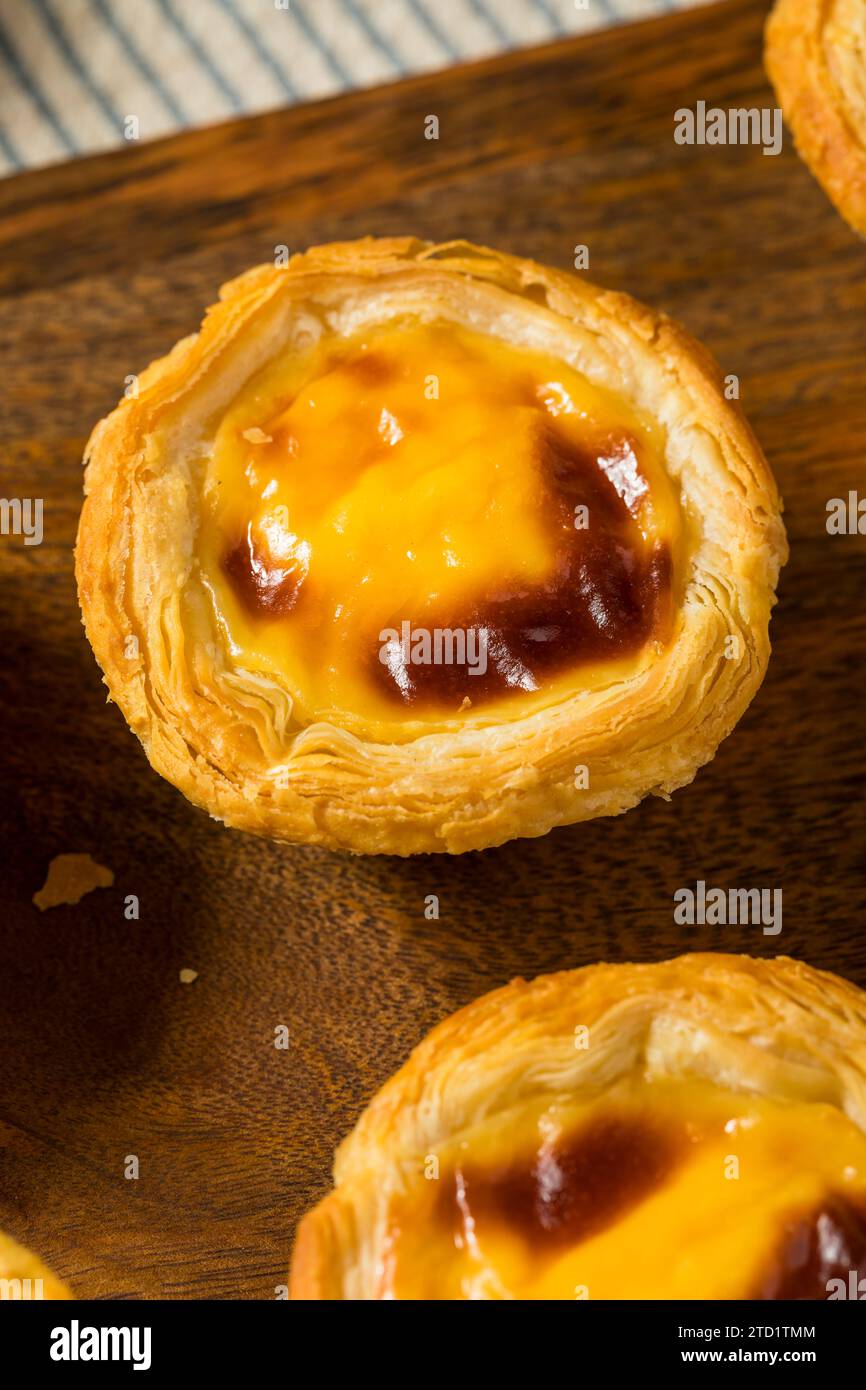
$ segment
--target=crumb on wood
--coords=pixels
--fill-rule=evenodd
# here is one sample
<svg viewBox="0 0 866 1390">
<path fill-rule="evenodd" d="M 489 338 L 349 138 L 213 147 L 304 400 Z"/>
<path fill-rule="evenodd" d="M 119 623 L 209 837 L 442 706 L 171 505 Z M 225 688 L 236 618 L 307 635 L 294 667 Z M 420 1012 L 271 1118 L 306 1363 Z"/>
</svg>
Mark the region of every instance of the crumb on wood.
<svg viewBox="0 0 866 1390">
<path fill-rule="evenodd" d="M 114 882 L 114 872 L 99 864 L 89 854 L 69 853 L 55 856 L 50 862 L 45 884 L 33 897 L 34 904 L 42 911 L 58 905 L 72 905 L 78 903 L 84 895 L 95 889 L 111 887 Z"/>
</svg>

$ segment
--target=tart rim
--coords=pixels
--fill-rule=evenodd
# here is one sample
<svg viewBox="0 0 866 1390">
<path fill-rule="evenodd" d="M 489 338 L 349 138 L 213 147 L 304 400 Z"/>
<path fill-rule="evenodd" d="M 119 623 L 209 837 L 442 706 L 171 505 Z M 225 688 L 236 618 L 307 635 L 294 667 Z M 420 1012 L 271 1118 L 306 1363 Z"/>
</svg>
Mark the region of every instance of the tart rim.
<svg viewBox="0 0 866 1390">
<path fill-rule="evenodd" d="M 390 1192 L 400 1169 L 480 1120 L 525 1102 L 561 1097 L 565 1086 L 603 1087 L 637 1071 L 670 1081 L 700 1079 L 725 1088 L 783 1099 L 825 1102 L 835 1106 L 866 1135 L 866 993 L 840 977 L 788 957 L 762 958 L 704 951 L 653 963 L 602 963 L 510 983 L 476 999 L 435 1026 L 373 1098 L 335 1154 L 333 1190 L 301 1220 L 289 1270 L 292 1299 L 370 1298 Z M 576 1022 L 596 1031 L 596 1041 L 584 1052 L 573 1048 Z"/>
<path fill-rule="evenodd" d="M 96 426 L 86 449 L 85 499 L 76 548 L 76 572 L 85 627 L 108 687 L 157 771 L 219 820 L 269 837 L 367 853 L 463 852 L 603 814 L 620 814 L 653 790 L 664 796 L 690 781 L 733 727 L 759 686 L 770 654 L 766 626 L 779 568 L 787 553 L 776 485 L 755 437 L 735 403 L 724 399 L 721 372 L 708 353 L 677 324 L 628 298 L 537 263 L 459 242 L 431 245 L 409 237 L 331 244 L 293 257 L 285 269 L 260 265 L 226 284 L 198 334 L 185 338 L 139 377 L 139 391 Z M 147 620 L 147 599 L 134 569 L 160 562 L 135 535 L 153 475 L 176 483 L 177 464 L 163 456 L 194 406 L 251 346 L 261 353 L 279 315 L 343 284 L 343 298 L 379 292 L 387 297 L 420 277 L 424 296 L 448 295 L 457 319 L 481 302 L 497 314 L 515 313 L 519 304 L 550 333 L 581 335 L 601 357 L 612 354 L 633 373 L 664 373 L 677 423 L 709 462 L 710 483 L 724 479 L 725 489 L 701 524 L 719 534 L 711 549 L 721 574 L 708 573 L 704 608 L 731 600 L 733 623 L 744 638 L 743 669 L 734 676 L 720 657 L 710 674 L 685 658 L 685 676 L 675 681 L 667 654 L 640 676 L 637 696 L 630 681 L 587 701 L 578 692 L 555 707 L 485 728 L 422 736 L 405 746 L 369 743 L 324 723 L 300 731 L 291 745 L 286 786 L 276 787 L 249 773 L 218 702 L 198 702 L 205 736 L 197 738 L 190 715 L 195 699 L 181 655 L 171 683 L 153 680 L 153 660 L 124 658 L 117 637 Z M 574 795 L 574 764 L 587 763 L 598 772 L 595 789 Z M 674 746 L 656 711 L 666 709 L 674 692 L 681 696 Z M 732 625 L 721 608 L 710 624 L 718 639 Z M 633 715 L 643 693 L 651 712 Z M 598 705 L 595 726 L 587 716 Z"/>
<path fill-rule="evenodd" d="M 840 215 L 860 236 L 866 236 L 866 147 L 843 104 L 840 91 L 826 64 L 822 38 L 822 24 L 829 7 L 829 0 L 777 0 L 765 25 L 764 64 L 787 123 L 793 135 L 797 151 Z"/>
</svg>

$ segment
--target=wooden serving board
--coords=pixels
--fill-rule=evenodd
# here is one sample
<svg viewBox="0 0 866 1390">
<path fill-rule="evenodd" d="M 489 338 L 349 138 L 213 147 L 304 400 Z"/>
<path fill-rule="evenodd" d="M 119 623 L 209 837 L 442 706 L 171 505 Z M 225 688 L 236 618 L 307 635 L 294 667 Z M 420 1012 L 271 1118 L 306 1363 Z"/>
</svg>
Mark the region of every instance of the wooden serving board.
<svg viewBox="0 0 866 1390">
<path fill-rule="evenodd" d="M 0 1225 L 38 1250 L 82 1297 L 272 1297 L 285 1272 L 298 1217 L 329 1188 L 331 1153 L 369 1098 L 435 1021 L 509 978 L 606 959 L 655 959 L 697 948 L 792 954 L 866 984 L 863 769 L 866 540 L 826 534 L 826 501 L 863 485 L 866 426 L 866 247 L 844 226 L 787 142 L 776 159 L 753 147 L 678 146 L 672 137 L 677 107 L 774 105 L 761 67 L 761 0 L 732 2 L 28 174 L 0 183 L 2 495 L 44 498 L 46 538 L 40 547 L 0 538 L 3 908 L 0 941 Z M 271 845 L 217 826 L 154 774 L 105 692 L 79 623 L 72 555 L 81 490 L 81 452 L 91 425 L 112 407 L 131 374 L 192 330 L 222 281 L 275 251 L 370 233 L 469 238 L 570 268 L 576 243 L 590 246 L 590 276 L 679 316 L 740 379 L 743 402 L 781 482 L 792 549 L 772 627 L 774 654 L 763 690 L 713 763 L 669 803 L 653 798 L 629 814 L 458 858 L 366 859 Z M 782 888 L 783 928 L 675 926 L 672 894 L 701 880 L 716 886 Z M 42 914 L 31 903 L 54 854 L 85 850 L 115 872 L 115 886 Z M 423 139 L 424 117 L 439 116 L 439 142 Z M 440 897 L 439 922 L 424 919 L 425 896 Z M 125 920 L 126 895 L 140 898 L 140 920 Z M 289 1050 L 274 1048 L 277 1025 L 290 1028 Z M 123 1177 L 128 1154 L 140 1159 L 138 1181 Z"/>
</svg>

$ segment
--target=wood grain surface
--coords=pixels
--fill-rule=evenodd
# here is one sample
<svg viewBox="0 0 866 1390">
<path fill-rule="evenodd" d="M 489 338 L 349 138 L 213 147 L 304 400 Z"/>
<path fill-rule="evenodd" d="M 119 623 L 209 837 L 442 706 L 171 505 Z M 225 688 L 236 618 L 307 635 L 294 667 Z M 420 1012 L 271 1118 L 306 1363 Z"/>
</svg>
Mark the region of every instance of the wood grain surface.
<svg viewBox="0 0 866 1390">
<path fill-rule="evenodd" d="M 826 534 L 826 500 L 863 486 L 866 427 L 866 248 L 836 215 L 788 142 L 777 159 L 756 148 L 675 145 L 673 111 L 701 100 L 724 107 L 774 104 L 760 65 L 764 2 L 729 3 L 25 175 L 0 183 L 1 494 L 45 499 L 45 543 L 0 538 L 3 907 L 0 943 L 0 1226 L 31 1245 L 84 1297 L 272 1297 L 285 1272 L 297 1220 L 329 1187 L 332 1151 L 368 1099 L 436 1020 L 507 979 L 598 960 L 657 959 L 694 948 L 792 954 L 866 984 L 863 715 L 866 539 Z M 742 723 L 691 787 L 626 814 L 462 858 L 362 859 L 270 845 L 217 826 L 154 773 L 105 692 L 79 622 L 72 560 L 86 434 L 122 393 L 123 380 L 195 327 L 220 282 L 274 252 L 367 233 L 468 238 L 568 268 L 576 243 L 590 246 L 590 276 L 679 316 L 741 380 L 742 400 L 781 482 L 792 549 L 772 627 L 774 653 L 766 683 Z M 769 938 L 757 927 L 676 927 L 672 893 L 701 879 L 716 886 L 783 889 L 783 933 Z M 116 873 L 115 886 L 42 914 L 31 903 L 54 854 L 85 850 Z M 439 115 L 440 141 L 423 139 L 424 117 Z M 439 895 L 440 921 L 424 920 L 424 898 Z M 125 895 L 140 898 L 140 920 L 124 919 Z M 290 1027 L 289 1051 L 273 1047 L 278 1024 Z M 139 1181 L 123 1178 L 129 1154 L 140 1159 Z"/>
</svg>

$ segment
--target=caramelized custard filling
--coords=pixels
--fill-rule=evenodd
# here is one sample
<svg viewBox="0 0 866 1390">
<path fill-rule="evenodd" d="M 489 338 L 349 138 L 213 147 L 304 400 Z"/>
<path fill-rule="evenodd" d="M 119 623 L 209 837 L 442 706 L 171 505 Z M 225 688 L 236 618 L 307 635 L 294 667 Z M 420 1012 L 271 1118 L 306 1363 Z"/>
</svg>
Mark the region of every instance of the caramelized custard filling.
<svg viewBox="0 0 866 1390">
<path fill-rule="evenodd" d="M 595 1099 L 517 1110 L 487 1121 L 453 1141 L 438 1154 L 425 1156 L 389 1208 L 386 1255 L 380 1269 L 380 1296 L 403 1298 L 829 1298 L 831 1280 L 866 1277 L 866 1136 L 833 1106 L 811 1103 L 788 1103 L 724 1091 L 704 1083 L 643 1082 L 633 1079 Z"/>
<path fill-rule="evenodd" d="M 664 467 L 662 428 L 555 358 L 455 326 L 406 322 L 346 339 L 329 339 L 302 356 L 287 353 L 249 382 L 220 424 L 205 478 L 206 509 L 198 543 L 199 564 L 231 653 L 246 667 L 280 674 L 290 687 L 298 717 L 309 721 L 339 710 L 377 719 L 448 717 L 507 699 L 555 696 L 565 679 L 588 688 L 632 673 L 669 639 L 673 620 L 680 507 Z"/>
</svg>

